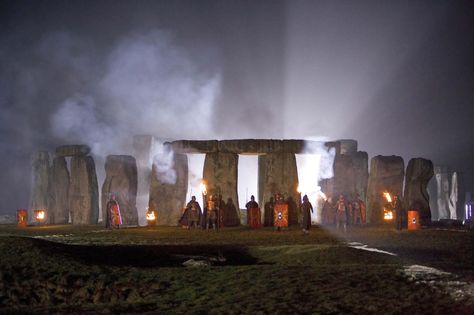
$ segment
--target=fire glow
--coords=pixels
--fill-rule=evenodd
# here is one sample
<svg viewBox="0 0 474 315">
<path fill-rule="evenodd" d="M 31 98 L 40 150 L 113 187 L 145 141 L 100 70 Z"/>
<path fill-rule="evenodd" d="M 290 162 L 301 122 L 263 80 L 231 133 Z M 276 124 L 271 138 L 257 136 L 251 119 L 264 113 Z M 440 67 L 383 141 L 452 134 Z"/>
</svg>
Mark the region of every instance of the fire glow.
<svg viewBox="0 0 474 315">
<path fill-rule="evenodd" d="M 203 195 L 207 195 L 207 188 L 205 183 L 203 182 L 201 182 L 199 186 L 201 191 Z"/>
<path fill-rule="evenodd" d="M 391 203 L 392 201 L 392 199 L 390 193 L 386 192 L 383 193 L 383 194 L 387 201 L 387 202 Z"/>
<path fill-rule="evenodd" d="M 34 217 L 37 222 L 44 222 L 46 218 L 46 214 L 45 210 L 34 210 Z"/>
</svg>

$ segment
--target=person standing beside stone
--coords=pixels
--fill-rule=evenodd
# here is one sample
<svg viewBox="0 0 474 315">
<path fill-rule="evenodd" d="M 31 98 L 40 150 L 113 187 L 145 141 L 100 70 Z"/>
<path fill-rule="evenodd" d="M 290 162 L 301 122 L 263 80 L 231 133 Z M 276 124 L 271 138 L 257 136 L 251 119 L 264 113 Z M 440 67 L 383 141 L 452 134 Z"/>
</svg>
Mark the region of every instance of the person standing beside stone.
<svg viewBox="0 0 474 315">
<path fill-rule="evenodd" d="M 108 202 L 107 201 L 106 210 L 106 227 L 108 228 L 112 228 L 114 227 L 119 228 L 122 223 L 122 221 L 119 204 L 116 200 L 116 196 L 112 193 Z"/>
<path fill-rule="evenodd" d="M 300 207 L 302 214 L 302 226 L 304 235 L 308 234 L 311 227 L 311 213 L 313 213 L 313 208 L 311 203 L 310 203 L 307 195 L 304 195 L 303 200 L 303 201 Z"/>
<path fill-rule="evenodd" d="M 195 196 L 192 196 L 191 200 L 186 204 L 185 210 L 181 219 L 180 220 L 180 224 L 186 226 L 187 228 L 191 228 L 192 227 L 197 228 L 198 225 L 200 225 L 200 220 L 202 213 L 201 207 L 197 201 Z"/>
<path fill-rule="evenodd" d="M 342 224 L 342 226 L 345 232 L 347 228 L 347 207 L 345 199 L 343 195 L 341 194 L 338 199 L 338 200 L 335 205 L 336 211 L 336 228 L 339 230 Z"/>
<path fill-rule="evenodd" d="M 274 212 L 274 198 L 272 197 L 271 196 L 269 201 L 265 203 L 264 208 L 264 226 L 273 226 L 274 220 L 273 214 Z"/>
<path fill-rule="evenodd" d="M 254 225 L 258 225 L 259 224 L 255 221 L 261 221 L 256 218 L 260 216 L 260 214 L 256 212 L 259 208 L 259 204 L 255 201 L 255 197 L 252 195 L 249 202 L 247 202 L 245 206 L 247 210 L 247 225 L 254 227 L 257 227 Z"/>
<path fill-rule="evenodd" d="M 353 223 L 356 224 L 365 224 L 366 221 L 365 204 L 360 198 L 359 194 L 356 194 L 355 198 L 354 199 L 351 203 L 352 210 L 353 216 Z"/>
<path fill-rule="evenodd" d="M 392 204 L 392 208 L 395 213 L 396 219 L 396 230 L 398 231 L 402 230 L 403 224 L 404 211 L 399 198 L 397 194 L 396 196 L 395 194 L 394 199 Z"/>
<path fill-rule="evenodd" d="M 217 230 L 218 228 L 218 213 L 217 204 L 214 196 L 210 195 L 209 198 L 207 205 L 207 229 L 213 228 L 211 229 Z"/>
</svg>

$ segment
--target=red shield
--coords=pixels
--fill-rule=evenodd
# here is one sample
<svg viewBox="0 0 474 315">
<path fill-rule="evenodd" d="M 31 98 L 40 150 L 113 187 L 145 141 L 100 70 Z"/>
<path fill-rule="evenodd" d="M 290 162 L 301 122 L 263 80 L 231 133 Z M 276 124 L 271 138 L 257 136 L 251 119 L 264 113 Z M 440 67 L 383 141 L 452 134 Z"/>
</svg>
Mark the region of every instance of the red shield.
<svg viewBox="0 0 474 315">
<path fill-rule="evenodd" d="M 276 204 L 274 208 L 274 226 L 277 227 L 288 227 L 288 205 L 286 204 Z"/>
<path fill-rule="evenodd" d="M 249 224 L 251 228 L 259 228 L 262 226 L 261 221 L 261 213 L 260 208 L 250 208 L 249 211 Z"/>
</svg>

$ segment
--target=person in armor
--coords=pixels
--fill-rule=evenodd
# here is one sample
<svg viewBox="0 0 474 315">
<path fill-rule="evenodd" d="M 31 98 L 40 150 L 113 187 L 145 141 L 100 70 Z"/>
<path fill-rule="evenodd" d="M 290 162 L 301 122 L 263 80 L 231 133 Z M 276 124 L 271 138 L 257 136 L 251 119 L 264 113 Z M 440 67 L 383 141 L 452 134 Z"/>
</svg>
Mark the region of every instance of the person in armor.
<svg viewBox="0 0 474 315">
<path fill-rule="evenodd" d="M 404 212 L 402 205 L 398 196 L 399 195 L 395 195 L 392 204 L 392 208 L 395 213 L 396 218 L 396 230 L 398 231 L 402 230 L 403 226 L 403 222 Z"/>
<path fill-rule="evenodd" d="M 201 208 L 199 204 L 196 200 L 196 196 L 192 196 L 191 200 L 187 203 L 186 207 L 185 207 L 183 215 L 180 220 L 180 224 L 189 228 L 193 227 L 196 228 L 200 223 L 202 212 Z"/>
<path fill-rule="evenodd" d="M 275 204 L 273 196 L 272 198 L 271 196 L 269 201 L 265 203 L 264 210 L 264 226 L 273 226 L 274 218 L 273 214 L 274 212 L 274 206 Z"/>
<path fill-rule="evenodd" d="M 336 228 L 338 229 L 342 226 L 345 232 L 347 228 L 347 207 L 345 199 L 343 195 L 341 194 L 338 199 L 335 205 L 336 213 Z"/>
<path fill-rule="evenodd" d="M 115 228 L 113 227 L 119 228 L 122 223 L 122 221 L 119 204 L 116 200 L 116 197 L 114 193 L 112 193 L 109 200 L 106 205 L 106 228 Z"/>
<path fill-rule="evenodd" d="M 259 207 L 258 203 L 255 201 L 255 197 L 252 195 L 250 199 L 251 200 L 247 202 L 245 206 L 247 210 L 247 225 L 250 225 L 251 219 L 251 209 L 258 209 Z"/>
<path fill-rule="evenodd" d="M 218 225 L 218 206 L 216 201 L 216 197 L 210 195 L 208 200 L 207 207 L 207 229 L 212 229 L 216 230 L 219 228 Z"/>
<path fill-rule="evenodd" d="M 365 203 L 360 199 L 360 195 L 356 193 L 356 196 L 352 202 L 351 201 L 351 206 L 353 217 L 353 224 L 365 224 L 366 222 L 366 210 Z"/>
<path fill-rule="evenodd" d="M 313 208 L 311 203 L 310 203 L 307 195 L 304 195 L 302 204 L 300 206 L 302 214 L 302 226 L 304 235 L 308 234 L 311 227 L 311 213 L 313 213 Z"/>
</svg>

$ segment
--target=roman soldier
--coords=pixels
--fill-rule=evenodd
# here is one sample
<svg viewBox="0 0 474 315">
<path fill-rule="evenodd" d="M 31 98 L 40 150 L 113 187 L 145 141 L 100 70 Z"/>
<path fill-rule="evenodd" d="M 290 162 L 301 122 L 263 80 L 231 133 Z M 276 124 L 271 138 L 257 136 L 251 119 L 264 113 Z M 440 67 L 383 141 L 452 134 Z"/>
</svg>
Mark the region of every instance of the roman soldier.
<svg viewBox="0 0 474 315">
<path fill-rule="evenodd" d="M 302 219 L 303 217 L 302 224 L 303 232 L 304 234 L 308 234 L 311 227 L 311 213 L 313 213 L 313 208 L 311 203 L 310 203 L 307 195 L 304 195 L 303 200 L 303 201 L 300 207 L 302 214 Z"/>
</svg>

